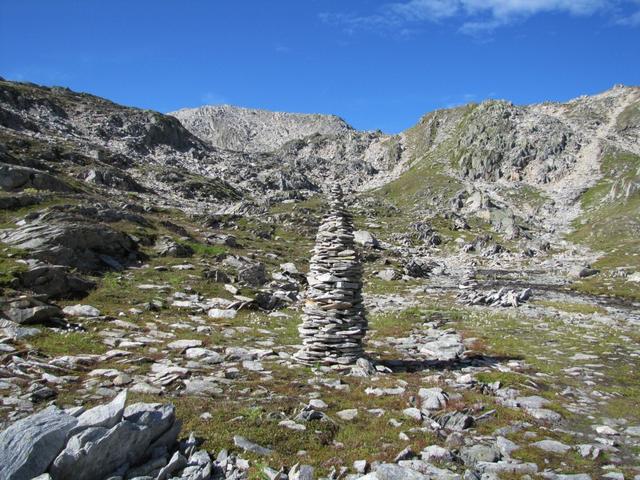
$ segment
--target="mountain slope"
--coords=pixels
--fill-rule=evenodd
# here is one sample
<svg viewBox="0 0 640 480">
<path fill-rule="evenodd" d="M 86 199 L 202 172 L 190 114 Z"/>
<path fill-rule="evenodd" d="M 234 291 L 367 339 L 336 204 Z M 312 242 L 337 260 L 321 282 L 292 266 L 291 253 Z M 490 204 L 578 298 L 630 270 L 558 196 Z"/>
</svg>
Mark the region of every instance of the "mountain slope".
<svg viewBox="0 0 640 480">
<path fill-rule="evenodd" d="M 178 119 L 187 130 L 211 145 L 222 149 L 246 152 L 266 152 L 275 150 L 290 141 L 317 134 L 324 135 L 336 135 L 354 130 L 346 122 L 337 116 L 329 115 L 307 114 L 277 112 L 224 105 L 208 105 L 196 108 L 183 109 L 167 114 Z"/>
</svg>

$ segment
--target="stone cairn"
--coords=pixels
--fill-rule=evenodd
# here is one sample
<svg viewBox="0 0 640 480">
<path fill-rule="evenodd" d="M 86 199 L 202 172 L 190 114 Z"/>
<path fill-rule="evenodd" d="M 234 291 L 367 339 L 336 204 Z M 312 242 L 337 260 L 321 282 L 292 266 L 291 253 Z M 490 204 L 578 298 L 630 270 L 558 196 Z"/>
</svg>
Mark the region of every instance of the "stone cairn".
<svg viewBox="0 0 640 480">
<path fill-rule="evenodd" d="M 295 354 L 295 358 L 302 363 L 311 365 L 316 364 L 335 366 L 353 364 L 364 355 L 362 342 L 367 330 L 367 325 L 361 293 L 362 285 L 362 268 L 354 247 L 352 216 L 345 209 L 342 190 L 338 185 L 331 189 L 329 199 L 330 209 L 318 231 L 309 270 L 308 279 L 309 287 L 303 312 L 302 323 L 299 327 L 302 343 L 301 349 Z"/>
</svg>

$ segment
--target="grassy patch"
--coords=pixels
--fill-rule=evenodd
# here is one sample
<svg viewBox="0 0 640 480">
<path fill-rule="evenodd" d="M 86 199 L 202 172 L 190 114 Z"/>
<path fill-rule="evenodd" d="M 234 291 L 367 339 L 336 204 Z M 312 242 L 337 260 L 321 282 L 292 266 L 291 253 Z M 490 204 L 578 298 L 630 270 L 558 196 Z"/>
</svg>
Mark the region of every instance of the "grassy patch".
<svg viewBox="0 0 640 480">
<path fill-rule="evenodd" d="M 28 339 L 28 343 L 42 353 L 52 357 L 64 355 L 95 354 L 103 354 L 108 348 L 103 344 L 100 336 L 91 332 L 57 332 L 50 330 L 43 330 L 42 333 Z"/>
<path fill-rule="evenodd" d="M 605 274 L 578 281 L 572 287 L 577 290 L 598 295 L 613 295 L 640 300 L 640 293 L 635 285 L 631 285 L 623 279 L 607 277 L 607 273 L 620 267 L 640 270 L 640 203 L 640 190 L 637 186 L 640 182 L 640 157 L 629 153 L 609 153 L 603 160 L 601 166 L 603 180 L 583 194 L 581 201 L 585 214 L 574 222 L 574 230 L 568 237 L 569 241 L 585 244 L 594 249 L 603 252 L 603 256 L 593 265 Z M 627 195 L 628 190 L 633 193 Z"/>
<path fill-rule="evenodd" d="M 571 313 L 578 313 L 587 315 L 592 314 L 605 314 L 607 313 L 606 309 L 598 305 L 579 303 L 539 300 L 534 300 L 533 303 L 535 304 L 553 308 L 559 310 Z"/>
<path fill-rule="evenodd" d="M 22 272 L 27 271 L 27 266 L 18 260 L 24 258 L 24 251 L 9 247 L 3 247 L 0 243 L 0 286 L 7 286 Z"/>
<path fill-rule="evenodd" d="M 228 249 L 226 247 L 219 245 L 209 245 L 197 242 L 183 242 L 190 246 L 196 254 L 202 256 L 217 257 L 215 256 L 221 255 L 228 252 Z"/>
</svg>

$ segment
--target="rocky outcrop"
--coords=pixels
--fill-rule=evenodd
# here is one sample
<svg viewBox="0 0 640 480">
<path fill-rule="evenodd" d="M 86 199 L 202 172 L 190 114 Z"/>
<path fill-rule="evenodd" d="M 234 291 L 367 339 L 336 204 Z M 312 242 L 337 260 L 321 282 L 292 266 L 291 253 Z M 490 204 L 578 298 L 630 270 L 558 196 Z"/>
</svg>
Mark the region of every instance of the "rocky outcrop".
<svg viewBox="0 0 640 480">
<path fill-rule="evenodd" d="M 104 223 L 98 223 L 96 219 L 64 211 L 48 210 L 31 216 L 23 221 L 16 229 L 6 230 L 0 233 L 0 240 L 8 245 L 28 251 L 32 257 L 47 263 L 72 267 L 84 272 L 92 272 L 110 269 L 121 269 L 141 258 L 137 243 L 127 234 L 114 229 Z"/>
<path fill-rule="evenodd" d="M 76 190 L 63 181 L 46 172 L 35 169 L 0 163 L 0 187 L 4 190 L 11 191 L 22 190 L 28 188 L 39 190 L 45 190 L 59 192 L 72 192 Z"/>
<path fill-rule="evenodd" d="M 49 466 L 65 446 L 69 432 L 77 425 L 78 421 L 75 417 L 54 406 L 52 406 L 38 413 L 14 423 L 0 434 L 0 477 L 9 480 L 24 480 L 31 479 L 45 472 Z"/>
<path fill-rule="evenodd" d="M 124 191 L 137 192 L 143 192 L 147 190 L 129 175 L 115 168 L 94 168 L 89 170 L 84 178 L 85 182 Z"/>
<path fill-rule="evenodd" d="M 178 119 L 192 134 L 218 148 L 246 152 L 266 152 L 275 150 L 290 141 L 307 137 L 314 134 L 333 135 L 354 130 L 345 121 L 335 115 L 304 114 L 279 112 L 245 108 L 228 105 L 208 105 L 197 108 L 183 109 L 168 114 Z"/>
<path fill-rule="evenodd" d="M 9 301 L 2 306 L 2 314 L 10 321 L 20 325 L 25 324 L 43 323 L 52 319 L 61 318 L 63 314 L 60 308 L 56 306 L 28 296 L 22 296 L 22 297 Z"/>
<path fill-rule="evenodd" d="M 55 480 L 89 480 L 106 477 L 110 474 L 124 474 L 132 468 L 166 455 L 167 450 L 174 446 L 182 424 L 175 419 L 175 408 L 171 405 L 148 404 L 140 403 L 125 408 L 126 390 L 109 404 L 97 406 L 87 411 L 68 412 L 52 406 L 38 413 L 18 421 L 0 434 L 0 475 L 8 480 L 30 479 L 48 471 Z M 165 458 L 161 466 L 168 464 Z"/>
<path fill-rule="evenodd" d="M 31 262 L 32 264 L 28 270 L 19 274 L 19 285 L 24 288 L 38 294 L 43 294 L 52 299 L 81 297 L 95 287 L 95 283 L 71 272 L 68 266 L 60 265 L 53 265 L 37 262 Z"/>
</svg>

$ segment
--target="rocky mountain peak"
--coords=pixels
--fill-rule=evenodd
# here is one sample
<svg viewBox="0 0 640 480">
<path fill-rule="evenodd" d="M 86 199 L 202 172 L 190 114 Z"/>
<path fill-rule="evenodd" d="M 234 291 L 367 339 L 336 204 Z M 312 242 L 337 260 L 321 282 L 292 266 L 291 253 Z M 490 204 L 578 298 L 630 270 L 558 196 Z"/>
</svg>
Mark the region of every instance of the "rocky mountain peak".
<svg viewBox="0 0 640 480">
<path fill-rule="evenodd" d="M 335 135 L 351 131 L 352 127 L 339 117 L 332 115 L 277 112 L 226 105 L 207 105 L 196 108 L 186 108 L 168 114 L 178 119 L 193 134 L 215 147 L 244 152 L 257 152 L 272 151 L 282 146 L 287 142 L 316 134 L 325 135 Z"/>
</svg>

